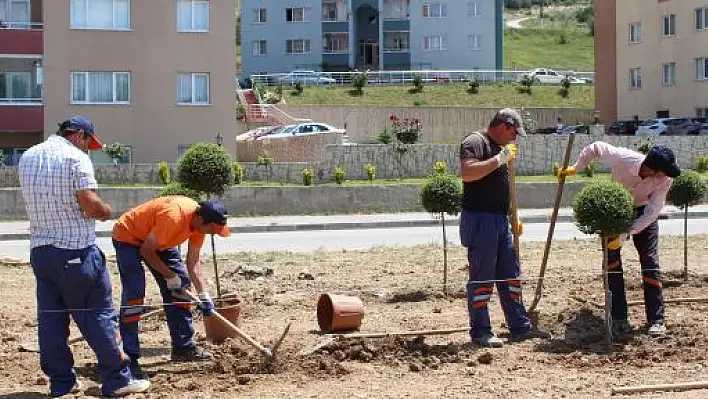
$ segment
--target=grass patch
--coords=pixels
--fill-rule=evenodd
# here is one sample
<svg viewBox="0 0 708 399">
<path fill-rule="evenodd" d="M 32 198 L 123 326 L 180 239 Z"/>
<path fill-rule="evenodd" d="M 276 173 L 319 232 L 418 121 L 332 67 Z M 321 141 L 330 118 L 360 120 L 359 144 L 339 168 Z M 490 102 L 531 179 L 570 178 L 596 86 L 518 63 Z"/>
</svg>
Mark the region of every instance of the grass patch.
<svg viewBox="0 0 708 399">
<path fill-rule="evenodd" d="M 505 28 L 504 53 L 504 61 L 505 69 L 531 69 L 543 67 L 572 70 L 579 72 L 590 72 L 595 70 L 594 59 L 594 37 L 590 36 L 585 32 L 575 29 L 568 29 L 566 33 L 567 44 L 559 44 L 560 29 L 536 28 L 526 28 L 526 24 L 535 25 L 532 20 L 521 23 L 524 28 L 512 31 Z"/>
<path fill-rule="evenodd" d="M 558 86 L 534 86 L 532 95 L 522 95 L 517 92 L 513 84 L 495 84 L 479 86 L 479 94 L 467 94 L 468 85 L 464 84 L 448 84 L 432 85 L 425 85 L 424 91 L 416 93 L 409 92 L 411 86 L 384 86 L 374 85 L 365 87 L 362 94 L 356 93 L 348 87 L 326 87 L 308 86 L 300 96 L 288 98 L 287 103 L 293 105 L 358 105 L 381 106 L 410 106 L 416 104 L 420 106 L 457 106 L 497 108 L 505 106 L 516 107 L 538 107 L 594 109 L 594 87 L 589 85 L 576 85 L 571 88 L 570 96 L 564 99 L 557 95 Z"/>
</svg>

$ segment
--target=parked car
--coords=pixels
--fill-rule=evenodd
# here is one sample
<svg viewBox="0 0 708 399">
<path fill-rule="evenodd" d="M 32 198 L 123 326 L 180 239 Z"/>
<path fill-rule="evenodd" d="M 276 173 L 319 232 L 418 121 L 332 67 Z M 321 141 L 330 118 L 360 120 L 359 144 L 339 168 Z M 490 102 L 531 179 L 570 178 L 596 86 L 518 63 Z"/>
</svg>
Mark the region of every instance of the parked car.
<svg viewBox="0 0 708 399">
<path fill-rule="evenodd" d="M 619 135 L 634 135 L 636 132 L 640 124 L 645 121 L 639 120 L 622 120 L 620 121 L 614 121 L 608 129 L 608 134 Z"/>
<path fill-rule="evenodd" d="M 333 126 L 323 123 L 313 123 L 309 122 L 307 123 L 303 123 L 284 126 L 278 129 L 274 129 L 255 138 L 255 140 L 272 139 L 276 139 L 307 136 L 308 135 L 326 133 L 341 133 L 343 136 L 344 142 L 347 142 L 346 130 L 333 127 Z"/>
<path fill-rule="evenodd" d="M 662 135 L 666 135 L 668 131 L 670 125 L 677 125 L 687 120 L 687 118 L 658 118 L 656 119 L 650 119 L 639 125 L 639 126 L 635 134 L 636 136 L 647 137 L 657 136 Z"/>
<path fill-rule="evenodd" d="M 254 140 L 257 138 L 275 131 L 284 127 L 283 125 L 279 125 L 275 126 L 264 126 L 253 129 L 245 133 L 236 136 L 236 140 L 239 141 Z"/>
<path fill-rule="evenodd" d="M 589 127 L 590 126 L 581 124 L 579 125 L 572 125 L 564 127 L 563 132 L 563 134 L 572 134 L 570 133 L 579 134 L 589 134 Z"/>
<path fill-rule="evenodd" d="M 688 119 L 682 120 L 675 123 L 668 124 L 667 129 L 667 134 L 672 135 L 699 135 L 703 122 L 703 118 L 690 118 Z"/>
<path fill-rule="evenodd" d="M 556 127 L 546 127 L 544 128 L 536 128 L 533 133 L 536 134 L 555 134 L 556 132 Z"/>
<path fill-rule="evenodd" d="M 519 76 L 518 81 L 519 81 L 525 76 L 529 76 L 536 79 L 538 83 L 543 84 L 549 84 L 560 85 L 565 75 L 560 74 L 553 70 L 545 68 L 538 68 L 528 73 L 523 74 Z M 571 84 L 580 84 L 585 83 L 584 81 L 575 77 L 571 75 L 567 75 L 570 80 Z"/>
<path fill-rule="evenodd" d="M 702 135 L 708 135 L 708 120 L 704 121 L 706 122 L 703 122 L 699 131 L 699 134 Z"/>
<path fill-rule="evenodd" d="M 293 85 L 300 81 L 303 84 L 310 84 L 319 85 L 336 83 L 336 80 L 332 78 L 327 74 L 323 72 L 318 72 L 306 70 L 296 70 L 278 77 L 278 82 L 281 84 Z"/>
</svg>

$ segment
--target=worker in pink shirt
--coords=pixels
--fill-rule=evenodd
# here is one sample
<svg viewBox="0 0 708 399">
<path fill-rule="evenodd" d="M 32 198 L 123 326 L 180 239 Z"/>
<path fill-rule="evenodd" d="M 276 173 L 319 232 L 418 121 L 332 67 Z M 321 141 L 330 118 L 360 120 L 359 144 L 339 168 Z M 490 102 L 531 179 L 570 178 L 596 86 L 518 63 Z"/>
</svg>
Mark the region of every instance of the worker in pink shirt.
<svg viewBox="0 0 708 399">
<path fill-rule="evenodd" d="M 611 166 L 614 181 L 626 187 L 633 196 L 637 207 L 637 216 L 629 233 L 632 237 L 639 256 L 641 265 L 648 333 L 651 337 L 662 337 L 667 333 L 664 321 L 664 306 L 658 254 L 658 218 L 663 207 L 674 178 L 679 176 L 682 170 L 677 166 L 675 155 L 670 148 L 661 145 L 653 146 L 646 155 L 624 148 L 616 147 L 604 142 L 598 141 L 584 147 L 575 165 L 562 170 L 558 175 L 565 176 L 575 175 L 578 170 L 584 170 L 592 160 Z M 615 333 L 631 333 L 631 326 L 629 322 L 621 258 L 621 247 L 625 237 L 616 236 L 608 243 L 609 277 L 609 286 L 612 296 L 612 325 Z"/>
</svg>

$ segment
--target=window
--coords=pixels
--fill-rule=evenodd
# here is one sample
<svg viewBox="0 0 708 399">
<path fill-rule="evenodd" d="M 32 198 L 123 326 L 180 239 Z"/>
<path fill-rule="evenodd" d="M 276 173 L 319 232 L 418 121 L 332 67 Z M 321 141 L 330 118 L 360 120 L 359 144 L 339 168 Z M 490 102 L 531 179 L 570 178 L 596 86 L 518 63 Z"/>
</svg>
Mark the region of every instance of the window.
<svg viewBox="0 0 708 399">
<path fill-rule="evenodd" d="M 310 39 L 294 39 L 292 40 L 286 40 L 286 54 L 299 54 L 310 53 Z"/>
<path fill-rule="evenodd" d="M 662 24 L 662 32 L 664 37 L 676 36 L 676 15 L 674 14 L 663 15 L 662 19 L 663 23 Z"/>
<path fill-rule="evenodd" d="M 209 73 L 180 73 L 179 78 L 178 98 L 177 100 L 178 104 L 187 104 L 204 105 L 209 104 L 209 82 L 210 78 Z"/>
<path fill-rule="evenodd" d="M 696 117 L 701 118 L 708 119 L 708 107 L 698 107 L 700 108 L 696 108 Z"/>
<path fill-rule="evenodd" d="M 128 104 L 130 101 L 130 72 L 71 72 L 71 103 L 76 104 Z"/>
<path fill-rule="evenodd" d="M 391 52 L 407 52 L 410 50 L 409 39 L 409 32 L 384 32 L 384 51 Z"/>
<path fill-rule="evenodd" d="M 432 3 L 428 4 L 423 4 L 423 17 L 430 18 L 443 18 L 447 17 L 447 9 L 446 4 L 436 3 Z"/>
<path fill-rule="evenodd" d="M 480 50 L 482 47 L 482 42 L 481 44 L 482 39 L 480 35 L 474 34 L 468 36 L 468 49 L 471 50 Z"/>
<path fill-rule="evenodd" d="M 349 37 L 348 33 L 324 33 L 324 53 L 329 54 L 344 54 L 348 53 L 348 43 Z"/>
<path fill-rule="evenodd" d="M 131 28 L 130 16 L 131 0 L 71 0 L 70 7 L 70 25 L 72 29 L 90 29 L 113 30 L 127 30 Z"/>
<path fill-rule="evenodd" d="M 26 29 L 30 27 L 30 0 L 0 0 L 0 21 L 4 23 L 9 28 L 22 29 Z"/>
<path fill-rule="evenodd" d="M 336 21 L 338 20 L 337 15 L 337 6 L 336 2 L 324 2 L 323 5 L 323 21 L 331 22 Z"/>
<path fill-rule="evenodd" d="M 676 65 L 675 61 L 670 63 L 664 64 L 662 66 L 662 84 L 665 86 L 674 86 L 676 81 Z"/>
<path fill-rule="evenodd" d="M 423 50 L 429 51 L 442 50 L 446 50 L 446 44 L 447 40 L 445 35 L 431 35 L 423 37 Z"/>
<path fill-rule="evenodd" d="M 402 20 L 409 19 L 410 15 L 410 0 L 384 0 L 383 7 L 384 5 L 384 10 L 383 14 L 385 19 L 398 20 Z"/>
<path fill-rule="evenodd" d="M 468 4 L 468 16 L 471 17 L 480 17 L 482 13 L 481 12 L 481 7 L 478 0 L 473 0 L 475 1 L 470 1 Z"/>
<path fill-rule="evenodd" d="M 177 31 L 182 32 L 208 32 L 210 28 L 209 10 L 210 8 L 209 0 L 177 0 Z"/>
<path fill-rule="evenodd" d="M 642 38 L 641 22 L 636 22 L 629 25 L 629 42 L 632 43 L 637 43 L 641 42 Z"/>
<path fill-rule="evenodd" d="M 708 79 L 708 58 L 703 57 L 705 58 L 697 58 L 696 61 L 696 79 L 700 80 L 704 80 Z"/>
<path fill-rule="evenodd" d="M 193 144 L 179 144 L 177 147 L 177 160 L 180 160 L 189 149 L 192 145 Z"/>
<path fill-rule="evenodd" d="M 301 8 L 286 8 L 286 22 L 306 22 L 305 15 L 305 8 L 299 7 Z"/>
<path fill-rule="evenodd" d="M 4 99 L 5 98 L 13 100 L 27 100 L 31 99 L 31 73 L 27 72 L 6 72 L 0 74 L 0 99 Z"/>
<path fill-rule="evenodd" d="M 634 69 L 630 69 L 630 80 L 629 84 L 631 89 L 638 89 L 642 88 L 642 73 L 641 68 L 632 68 Z"/>
<path fill-rule="evenodd" d="M 267 44 L 266 40 L 259 40 L 257 41 L 253 41 L 252 44 L 252 55 L 255 56 L 266 56 L 267 54 Z"/>
<path fill-rule="evenodd" d="M 708 29 L 708 7 L 702 7 L 704 8 L 699 8 L 695 10 L 695 24 L 696 30 L 704 30 Z"/>
<path fill-rule="evenodd" d="M 253 9 L 253 23 L 266 23 L 267 21 L 267 9 L 263 8 L 255 8 L 257 9 Z"/>
</svg>

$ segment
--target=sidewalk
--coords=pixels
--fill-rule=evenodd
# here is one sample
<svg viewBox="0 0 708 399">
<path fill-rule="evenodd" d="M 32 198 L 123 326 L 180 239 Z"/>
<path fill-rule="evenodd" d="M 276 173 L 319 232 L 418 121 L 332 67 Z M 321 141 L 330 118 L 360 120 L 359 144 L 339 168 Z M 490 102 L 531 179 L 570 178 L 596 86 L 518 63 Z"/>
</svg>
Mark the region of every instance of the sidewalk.
<svg viewBox="0 0 708 399">
<path fill-rule="evenodd" d="M 335 230 L 422 227 L 439 225 L 440 221 L 427 212 L 410 212 L 408 213 L 332 215 L 274 216 L 248 217 L 230 218 L 228 222 L 232 234 L 271 232 L 320 230 Z M 19 240 L 29 240 L 29 221 L 15 221 L 13 222 L 0 222 L 0 241 Z M 522 222 L 526 224 L 537 223 L 549 223 L 553 209 L 523 209 L 518 211 Z M 665 206 L 659 219 L 683 219 L 683 212 L 674 206 Z M 115 220 L 104 222 L 97 222 L 96 228 L 98 237 L 110 237 L 112 228 Z M 689 209 L 688 218 L 708 218 L 708 205 L 700 205 Z M 557 223 L 572 222 L 572 208 L 560 208 L 558 215 Z M 459 225 L 458 217 L 446 217 L 446 225 Z"/>
</svg>

